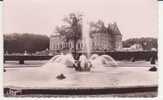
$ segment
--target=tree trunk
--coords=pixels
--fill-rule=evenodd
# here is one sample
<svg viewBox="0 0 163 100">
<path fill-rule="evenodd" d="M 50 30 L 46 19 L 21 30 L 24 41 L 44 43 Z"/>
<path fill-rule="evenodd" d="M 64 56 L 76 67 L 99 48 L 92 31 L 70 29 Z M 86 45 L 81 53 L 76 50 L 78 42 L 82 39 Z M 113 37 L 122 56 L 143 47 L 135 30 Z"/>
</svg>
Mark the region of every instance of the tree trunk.
<svg viewBox="0 0 163 100">
<path fill-rule="evenodd" d="M 77 55 L 76 44 L 77 40 L 75 35 L 74 42 L 74 59 L 76 60 L 77 59 Z"/>
</svg>

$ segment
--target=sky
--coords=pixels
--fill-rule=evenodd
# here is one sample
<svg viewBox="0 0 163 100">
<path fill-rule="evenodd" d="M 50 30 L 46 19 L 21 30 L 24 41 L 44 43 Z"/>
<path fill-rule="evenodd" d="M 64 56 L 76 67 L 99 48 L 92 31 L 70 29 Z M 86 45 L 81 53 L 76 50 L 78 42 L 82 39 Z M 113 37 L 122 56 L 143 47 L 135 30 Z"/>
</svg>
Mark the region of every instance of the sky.
<svg viewBox="0 0 163 100">
<path fill-rule="evenodd" d="M 103 20 L 106 24 L 116 22 L 123 36 L 123 40 L 130 38 L 141 37 L 157 37 L 158 35 L 158 1 L 156 0 L 4 0 L 3 11 L 3 32 L 4 34 L 13 33 L 31 33 L 48 35 L 49 36 L 55 32 L 55 26 L 63 24 L 63 20 L 62 19 L 70 13 L 75 12 L 79 12 L 83 14 L 85 19 L 90 22 L 92 21 L 96 21 L 99 19 Z"/>
</svg>

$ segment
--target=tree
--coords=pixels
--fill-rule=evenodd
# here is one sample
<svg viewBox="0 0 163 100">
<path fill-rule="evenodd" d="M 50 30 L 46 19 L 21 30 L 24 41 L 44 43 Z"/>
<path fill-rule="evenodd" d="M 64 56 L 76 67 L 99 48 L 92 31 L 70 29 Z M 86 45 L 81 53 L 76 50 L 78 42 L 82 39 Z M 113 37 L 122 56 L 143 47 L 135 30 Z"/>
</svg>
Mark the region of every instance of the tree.
<svg viewBox="0 0 163 100">
<path fill-rule="evenodd" d="M 123 42 L 123 47 L 129 47 L 135 44 L 139 44 L 143 46 L 141 47 L 145 50 L 151 50 L 152 48 L 156 48 L 157 50 L 158 46 L 157 39 L 155 38 L 145 37 L 147 38 L 134 38 L 128 39 L 124 41 Z"/>
<path fill-rule="evenodd" d="M 90 22 L 91 33 L 106 33 L 107 32 L 107 28 L 102 20 L 98 20 L 97 22 Z"/>
<path fill-rule="evenodd" d="M 65 17 L 63 20 L 65 23 L 66 24 L 59 27 L 58 25 L 56 28 L 56 32 L 63 36 L 65 36 L 66 41 L 73 40 L 74 45 L 73 50 L 74 48 L 74 54 L 75 54 L 74 56 L 76 57 L 76 46 L 77 40 L 81 38 L 82 32 L 82 15 L 80 14 L 70 13 L 69 16 Z"/>
<path fill-rule="evenodd" d="M 4 37 L 4 52 L 6 52 L 6 51 L 10 53 L 24 53 L 25 49 L 28 53 L 33 53 L 37 51 L 41 51 L 46 49 L 49 48 L 49 37 L 48 37 L 44 35 L 39 35 L 26 33 L 22 34 L 14 33 L 12 34 L 5 34 Z"/>
</svg>

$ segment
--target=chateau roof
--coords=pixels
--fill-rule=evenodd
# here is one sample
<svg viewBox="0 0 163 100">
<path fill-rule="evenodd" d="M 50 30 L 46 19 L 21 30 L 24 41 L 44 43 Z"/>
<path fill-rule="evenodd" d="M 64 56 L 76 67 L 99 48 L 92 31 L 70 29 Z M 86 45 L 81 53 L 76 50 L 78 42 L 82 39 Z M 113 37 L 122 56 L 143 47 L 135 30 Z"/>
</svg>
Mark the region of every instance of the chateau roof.
<svg viewBox="0 0 163 100">
<path fill-rule="evenodd" d="M 118 35 L 122 35 L 117 25 L 118 24 L 114 22 L 113 24 L 109 24 L 108 26 L 108 30 L 112 31 L 111 32 L 111 34 Z"/>
</svg>

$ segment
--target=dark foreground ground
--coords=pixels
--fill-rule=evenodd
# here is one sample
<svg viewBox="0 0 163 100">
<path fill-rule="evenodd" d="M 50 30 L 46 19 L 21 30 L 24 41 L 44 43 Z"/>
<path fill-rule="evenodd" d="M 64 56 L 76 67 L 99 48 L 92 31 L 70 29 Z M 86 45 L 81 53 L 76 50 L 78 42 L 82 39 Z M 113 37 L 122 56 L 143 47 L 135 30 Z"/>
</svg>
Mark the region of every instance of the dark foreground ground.
<svg viewBox="0 0 163 100">
<path fill-rule="evenodd" d="M 128 93 L 114 94 L 99 95 L 53 95 L 55 94 L 51 95 L 39 94 L 23 95 L 19 95 L 13 96 L 12 97 L 68 97 L 72 98 L 73 96 L 73 98 L 82 97 L 134 97 L 132 98 L 137 97 L 147 98 L 151 97 L 154 98 L 152 97 L 157 97 L 157 92 L 156 91 L 154 92 L 142 92 L 132 93 Z M 11 97 L 11 96 L 5 95 L 3 96 L 7 97 Z"/>
</svg>

